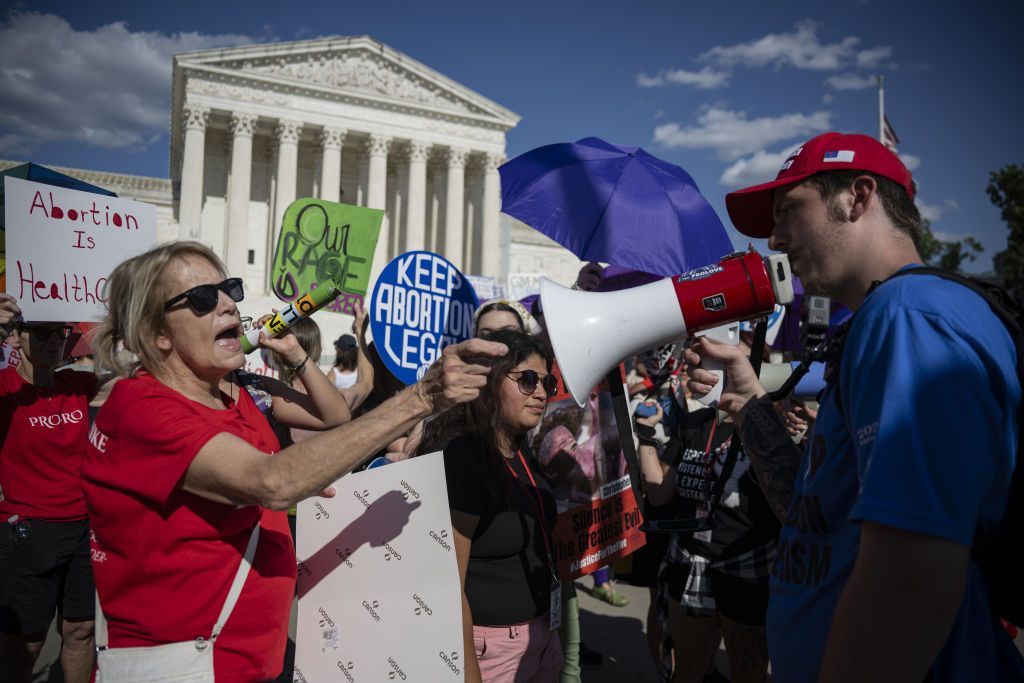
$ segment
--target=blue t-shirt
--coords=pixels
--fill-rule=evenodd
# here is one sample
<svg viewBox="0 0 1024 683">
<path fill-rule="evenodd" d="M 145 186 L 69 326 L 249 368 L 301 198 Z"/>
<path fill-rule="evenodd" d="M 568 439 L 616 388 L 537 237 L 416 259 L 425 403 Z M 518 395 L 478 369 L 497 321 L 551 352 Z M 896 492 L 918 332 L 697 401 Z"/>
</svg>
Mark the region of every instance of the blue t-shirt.
<svg viewBox="0 0 1024 683">
<path fill-rule="evenodd" d="M 1021 398 L 1014 345 L 1005 327 L 982 299 L 965 286 L 933 276 L 914 275 L 884 283 L 866 298 L 849 331 L 840 367 L 842 414 L 836 403 L 836 386 L 826 388 L 815 426 L 796 479 L 795 496 L 782 530 L 772 576 L 767 625 L 773 677 L 786 683 L 816 681 L 837 603 L 854 565 L 859 545 L 859 521 L 869 521 L 970 546 L 977 524 L 994 524 L 1002 517 L 1016 457 L 1016 415 Z M 1024 680 L 1024 662 L 989 607 L 987 593 L 978 568 L 972 559 L 966 591 L 950 637 L 932 670 L 937 681 L 991 681 Z"/>
</svg>

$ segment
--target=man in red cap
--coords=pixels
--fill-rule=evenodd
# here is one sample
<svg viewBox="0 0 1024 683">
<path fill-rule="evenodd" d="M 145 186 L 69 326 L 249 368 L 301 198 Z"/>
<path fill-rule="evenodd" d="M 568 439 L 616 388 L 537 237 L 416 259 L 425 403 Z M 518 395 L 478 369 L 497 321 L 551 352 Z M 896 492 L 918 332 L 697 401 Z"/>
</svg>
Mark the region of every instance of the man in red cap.
<svg viewBox="0 0 1024 683">
<path fill-rule="evenodd" d="M 704 356 L 725 360 L 727 373 L 720 406 L 732 414 L 759 481 L 783 525 L 773 569 L 767 628 L 773 675 L 782 681 L 903 681 L 1024 680 L 1024 663 L 990 607 L 987 588 L 970 551 L 976 529 L 994 526 L 1003 517 L 1016 456 L 1018 406 L 1022 400 L 1013 341 L 990 307 L 969 288 L 929 274 L 888 279 L 899 271 L 922 264 L 915 242 L 922 229 L 911 175 L 897 156 L 869 136 L 826 133 L 801 145 L 786 159 L 775 181 L 728 194 L 725 202 L 737 230 L 751 237 L 768 237 L 771 248 L 785 252 L 808 293 L 829 296 L 855 310 L 835 380 L 826 388 L 806 453 L 799 454 L 746 359 L 733 347 L 700 341 L 686 357 L 694 365 Z M 704 393 L 714 381 L 714 375 L 691 366 L 691 389 Z"/>
</svg>

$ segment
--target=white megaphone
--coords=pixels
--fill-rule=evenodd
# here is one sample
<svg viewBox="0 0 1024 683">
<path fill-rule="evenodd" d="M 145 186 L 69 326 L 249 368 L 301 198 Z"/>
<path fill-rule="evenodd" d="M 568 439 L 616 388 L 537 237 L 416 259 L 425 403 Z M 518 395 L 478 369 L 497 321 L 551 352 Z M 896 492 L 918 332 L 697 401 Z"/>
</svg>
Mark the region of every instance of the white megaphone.
<svg viewBox="0 0 1024 683">
<path fill-rule="evenodd" d="M 612 292 L 582 292 L 563 287 L 547 279 L 541 280 L 540 295 L 547 330 L 565 385 L 581 407 L 592 389 L 620 362 L 631 355 L 660 345 L 690 337 L 701 331 L 769 315 L 777 303 L 785 305 L 794 299 L 788 259 L 783 253 L 763 258 L 752 249 L 725 257 L 718 263 L 639 287 Z"/>
</svg>

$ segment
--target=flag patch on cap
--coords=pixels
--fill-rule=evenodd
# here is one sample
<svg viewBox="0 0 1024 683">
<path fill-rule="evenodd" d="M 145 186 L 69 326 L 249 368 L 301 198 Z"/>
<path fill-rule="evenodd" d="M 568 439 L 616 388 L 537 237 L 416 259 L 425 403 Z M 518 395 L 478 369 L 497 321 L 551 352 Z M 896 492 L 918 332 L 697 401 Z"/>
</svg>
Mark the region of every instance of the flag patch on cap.
<svg viewBox="0 0 1024 683">
<path fill-rule="evenodd" d="M 854 151 L 846 150 L 831 150 L 825 152 L 824 156 L 822 161 L 826 163 L 831 162 L 853 162 L 854 158 Z"/>
</svg>

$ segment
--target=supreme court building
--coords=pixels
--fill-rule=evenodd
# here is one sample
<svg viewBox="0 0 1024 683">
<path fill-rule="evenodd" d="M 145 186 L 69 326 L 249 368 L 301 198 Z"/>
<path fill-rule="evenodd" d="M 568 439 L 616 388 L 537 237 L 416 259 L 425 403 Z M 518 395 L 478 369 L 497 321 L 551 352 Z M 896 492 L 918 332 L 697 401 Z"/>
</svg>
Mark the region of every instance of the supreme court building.
<svg viewBox="0 0 1024 683">
<path fill-rule="evenodd" d="M 500 287 L 542 273 L 562 283 L 573 282 L 580 261 L 537 232 L 500 213 L 500 182 L 497 168 L 505 159 L 505 134 L 519 122 L 519 115 L 368 36 L 308 40 L 183 53 L 173 57 L 169 179 L 50 166 L 126 197 L 157 205 L 158 240 L 195 239 L 210 245 L 224 260 L 231 274 L 245 277 L 247 295 L 242 312 L 255 316 L 280 303 L 270 295 L 269 269 L 284 210 L 296 197 L 313 197 L 382 209 L 386 211 L 373 271 L 401 252 L 424 248 L 444 255 L 466 274 L 492 276 Z M 324 330 L 325 346 L 349 323 L 334 314 L 316 318 Z M 0 162 L 0 169 L 23 162 Z"/>
</svg>

